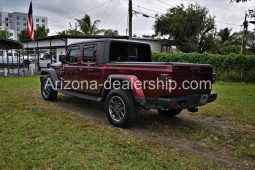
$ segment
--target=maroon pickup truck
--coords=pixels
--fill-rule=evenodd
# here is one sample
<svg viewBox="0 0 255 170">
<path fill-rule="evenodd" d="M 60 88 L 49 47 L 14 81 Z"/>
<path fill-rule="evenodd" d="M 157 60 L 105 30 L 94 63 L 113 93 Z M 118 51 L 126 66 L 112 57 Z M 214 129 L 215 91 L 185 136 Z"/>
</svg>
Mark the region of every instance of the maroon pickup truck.
<svg viewBox="0 0 255 170">
<path fill-rule="evenodd" d="M 162 115 L 170 117 L 177 116 L 184 108 L 191 112 L 198 112 L 198 107 L 214 101 L 217 97 L 216 93 L 211 92 L 212 85 L 215 81 L 215 77 L 211 65 L 199 64 L 177 63 L 162 63 L 152 62 L 152 58 L 150 45 L 133 41 L 109 39 L 101 39 L 73 44 L 68 47 L 67 55 L 61 57 L 62 65 L 49 68 L 41 71 L 41 90 L 42 96 L 45 100 L 54 101 L 57 99 L 57 94 L 61 93 L 97 102 L 105 102 L 105 110 L 108 118 L 112 125 L 119 127 L 126 127 L 133 123 L 140 109 L 156 109 Z"/>
</svg>

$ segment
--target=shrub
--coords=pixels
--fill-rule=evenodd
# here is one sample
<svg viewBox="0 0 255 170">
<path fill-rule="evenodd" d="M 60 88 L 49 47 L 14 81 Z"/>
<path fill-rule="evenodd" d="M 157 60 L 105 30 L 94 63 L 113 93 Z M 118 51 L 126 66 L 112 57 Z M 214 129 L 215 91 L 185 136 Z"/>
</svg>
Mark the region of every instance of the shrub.
<svg viewBox="0 0 255 170">
<path fill-rule="evenodd" d="M 214 70 L 217 74 L 217 78 L 220 80 L 226 81 L 243 82 L 255 82 L 255 55 L 245 55 L 235 54 L 223 55 L 211 54 L 183 53 L 153 53 L 153 60 L 157 62 L 180 62 L 193 63 L 206 64 L 210 64 L 213 66 Z"/>
<path fill-rule="evenodd" d="M 216 51 L 217 53 L 223 55 L 227 55 L 232 53 L 236 54 L 240 54 L 241 46 L 242 45 L 226 45 L 221 47 L 217 50 Z M 243 50 L 243 54 L 246 55 L 252 55 L 252 52 L 251 52 L 245 48 Z"/>
</svg>

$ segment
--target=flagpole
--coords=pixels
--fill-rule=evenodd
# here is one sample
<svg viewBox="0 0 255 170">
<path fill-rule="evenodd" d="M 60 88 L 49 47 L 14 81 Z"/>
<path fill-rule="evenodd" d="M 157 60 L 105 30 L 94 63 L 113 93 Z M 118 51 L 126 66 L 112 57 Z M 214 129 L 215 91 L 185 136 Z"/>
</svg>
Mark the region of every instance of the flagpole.
<svg viewBox="0 0 255 170">
<path fill-rule="evenodd" d="M 34 44 L 34 55 L 35 57 L 38 56 L 36 55 L 36 50 L 35 50 L 35 41 L 33 41 L 33 44 Z M 37 64 L 35 63 L 35 73 L 37 73 Z M 38 66 L 39 66 L 39 60 L 38 60 L 38 57 L 37 57 L 37 60 L 38 60 Z M 39 67 L 38 67 L 39 68 Z"/>
<path fill-rule="evenodd" d="M 37 72 L 37 66 L 39 69 L 39 56 L 36 55 L 35 42 L 34 37 L 32 41 L 34 46 L 33 53 L 34 51 L 34 56 L 37 57 L 37 62 L 38 64 L 35 63 L 35 72 Z M 34 23 L 33 12 L 32 15 L 33 27 L 34 28 Z M 31 0 L 30 3 L 33 4 L 33 0 Z M 33 32 L 34 32 L 34 30 L 33 28 Z"/>
<path fill-rule="evenodd" d="M 35 43 L 34 39 L 31 41 L 33 41 L 34 49 L 34 56 L 36 56 Z M 37 72 L 37 64 L 35 62 L 35 72 Z M 31 4 L 32 3 L 34 2 L 31 0 Z M 39 60 L 37 61 L 38 63 L 39 66 Z M 31 19 L 34 20 L 34 18 Z M 33 24 L 34 25 L 34 21 Z M 32 17 L 33 17 L 33 16 L 32 15 Z M 33 26 L 33 27 L 34 27 L 35 26 Z M 33 29 L 33 31 L 34 31 L 34 30 Z M 38 57 L 37 58 L 38 60 Z M 38 68 L 39 68 L 39 67 L 38 66 Z"/>
</svg>

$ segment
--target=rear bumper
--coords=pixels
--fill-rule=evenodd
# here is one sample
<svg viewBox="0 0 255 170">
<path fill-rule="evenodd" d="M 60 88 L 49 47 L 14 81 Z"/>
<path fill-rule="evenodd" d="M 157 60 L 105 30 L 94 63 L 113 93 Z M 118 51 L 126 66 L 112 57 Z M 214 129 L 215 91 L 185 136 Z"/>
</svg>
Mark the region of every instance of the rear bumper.
<svg viewBox="0 0 255 170">
<path fill-rule="evenodd" d="M 214 101 L 217 99 L 217 93 L 212 93 L 210 94 L 197 94 L 185 96 L 168 98 L 148 99 L 146 99 L 146 103 L 145 108 L 152 109 L 189 109 L 194 108 L 205 105 Z"/>
</svg>

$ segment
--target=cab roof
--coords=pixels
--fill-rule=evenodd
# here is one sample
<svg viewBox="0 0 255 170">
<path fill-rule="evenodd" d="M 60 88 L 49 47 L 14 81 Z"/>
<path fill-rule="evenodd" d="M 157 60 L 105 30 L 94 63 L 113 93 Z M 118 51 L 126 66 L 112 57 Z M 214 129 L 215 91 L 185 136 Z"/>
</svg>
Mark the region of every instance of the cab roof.
<svg viewBox="0 0 255 170">
<path fill-rule="evenodd" d="M 104 39 L 98 39 L 83 41 L 78 42 L 70 44 L 69 46 L 81 44 L 87 43 L 100 42 L 115 42 L 130 43 L 134 43 L 142 45 L 150 45 L 147 43 L 141 42 L 133 40 L 117 39 L 110 38 L 106 38 Z"/>
</svg>

